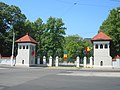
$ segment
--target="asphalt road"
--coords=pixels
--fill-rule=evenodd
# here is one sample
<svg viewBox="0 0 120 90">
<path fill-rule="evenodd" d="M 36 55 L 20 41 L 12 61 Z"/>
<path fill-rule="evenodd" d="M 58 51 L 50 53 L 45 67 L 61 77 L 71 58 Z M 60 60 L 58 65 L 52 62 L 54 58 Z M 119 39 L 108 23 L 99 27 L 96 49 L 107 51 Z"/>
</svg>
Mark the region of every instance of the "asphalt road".
<svg viewBox="0 0 120 90">
<path fill-rule="evenodd" d="M 78 70 L 64 69 L 40 68 L 9 68 L 7 67 L 3 68 L 4 67 L 0 68 L 0 90 L 120 90 L 120 77 L 111 77 L 93 76 L 92 74 L 95 74 L 97 71 L 98 73 L 97 69 L 96 71 L 88 70 Z M 77 75 L 78 76 L 74 75 L 77 73 L 82 73 L 86 74 L 91 73 L 91 74 L 91 76 L 81 76 L 81 74 Z M 103 72 L 107 74 L 109 72 L 105 71 L 99 71 L 99 73 L 100 74 L 104 73 Z M 114 71 L 116 73 L 120 73 L 119 71 Z M 113 71 L 109 71 L 110 74 L 110 72 L 112 73 Z"/>
</svg>

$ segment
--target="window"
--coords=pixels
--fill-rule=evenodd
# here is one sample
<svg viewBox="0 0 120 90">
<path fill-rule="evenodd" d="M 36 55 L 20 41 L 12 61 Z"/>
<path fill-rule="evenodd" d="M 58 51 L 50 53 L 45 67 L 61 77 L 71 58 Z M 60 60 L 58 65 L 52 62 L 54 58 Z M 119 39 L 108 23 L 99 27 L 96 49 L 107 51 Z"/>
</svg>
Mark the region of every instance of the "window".
<svg viewBox="0 0 120 90">
<path fill-rule="evenodd" d="M 21 45 L 20 44 L 19 49 L 21 49 Z"/>
<path fill-rule="evenodd" d="M 25 46 L 23 46 L 23 49 L 25 49 Z"/>
<path fill-rule="evenodd" d="M 22 60 L 22 64 L 24 64 L 24 60 Z"/>
<path fill-rule="evenodd" d="M 108 46 L 109 45 L 105 44 L 105 48 L 108 48 Z"/>
<path fill-rule="evenodd" d="M 27 44 L 26 49 L 28 49 L 28 45 Z"/>
<path fill-rule="evenodd" d="M 100 49 L 103 49 L 103 45 L 101 43 L 100 45 Z"/>
<path fill-rule="evenodd" d="M 100 66 L 103 66 L 103 61 L 101 61 L 100 64 Z"/>
<path fill-rule="evenodd" d="M 97 45 L 96 43 L 95 48 L 98 49 L 98 44 Z"/>
</svg>

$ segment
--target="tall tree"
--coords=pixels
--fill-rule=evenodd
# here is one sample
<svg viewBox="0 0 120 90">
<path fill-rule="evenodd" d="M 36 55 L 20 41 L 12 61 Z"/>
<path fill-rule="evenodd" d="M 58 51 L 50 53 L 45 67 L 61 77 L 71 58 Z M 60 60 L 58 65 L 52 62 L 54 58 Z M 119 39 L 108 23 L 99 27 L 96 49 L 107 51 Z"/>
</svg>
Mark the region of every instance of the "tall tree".
<svg viewBox="0 0 120 90">
<path fill-rule="evenodd" d="M 62 51 L 63 51 L 63 47 L 64 39 L 65 31 L 66 27 L 65 29 L 64 24 L 61 18 L 57 18 L 49 17 L 46 24 L 46 30 L 44 34 L 44 49 L 46 49 L 46 51 L 50 52 L 47 54 L 51 55 L 50 54 L 54 56 L 56 55 L 56 51 L 59 51 L 57 50 Z"/>
<path fill-rule="evenodd" d="M 64 51 L 66 51 L 68 54 L 68 58 L 73 59 L 75 59 L 77 54 L 80 54 L 78 55 L 83 56 L 83 53 L 82 53 L 84 49 L 83 39 L 79 36 L 77 35 L 72 35 L 70 36 L 66 36 L 65 38 Z"/>
<path fill-rule="evenodd" d="M 120 55 L 120 11 L 119 13 L 120 7 L 119 7 L 117 8 L 116 8 L 110 11 L 110 13 L 106 20 L 104 21 L 100 27 L 100 31 L 103 31 L 104 32 L 112 38 L 111 47 L 111 56 L 113 57 L 117 55 Z"/>
<path fill-rule="evenodd" d="M 3 42 L 1 43 L 0 44 L 0 50 L 1 48 L 0 53 L 3 55 L 9 55 L 10 57 L 11 53 L 12 37 L 12 33 L 13 27 L 16 33 L 20 31 L 21 30 L 22 30 L 21 26 L 24 26 L 24 23 L 26 19 L 25 15 L 21 13 L 21 11 L 18 7 L 11 5 L 11 6 L 6 4 L 2 2 L 0 2 L 0 42 Z"/>
<path fill-rule="evenodd" d="M 44 42 L 43 44 L 44 40 L 44 37 L 43 37 L 45 33 L 45 23 L 42 22 L 44 21 L 40 18 L 39 18 L 33 23 L 34 31 L 34 36 L 37 42 L 38 42 L 37 45 L 37 55 L 43 56 L 44 50 Z"/>
</svg>

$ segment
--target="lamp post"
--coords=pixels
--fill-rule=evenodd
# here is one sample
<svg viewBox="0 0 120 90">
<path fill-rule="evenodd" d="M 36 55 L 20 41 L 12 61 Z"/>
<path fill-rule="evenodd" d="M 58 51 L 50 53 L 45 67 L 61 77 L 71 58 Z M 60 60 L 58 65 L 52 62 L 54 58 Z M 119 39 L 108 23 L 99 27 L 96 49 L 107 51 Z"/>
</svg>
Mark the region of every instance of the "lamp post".
<svg viewBox="0 0 120 90">
<path fill-rule="evenodd" d="M 13 33 L 13 38 L 12 45 L 12 49 L 11 62 L 11 66 L 13 66 L 13 62 L 14 52 L 14 48 L 15 36 L 14 29 L 12 25 Z"/>
</svg>

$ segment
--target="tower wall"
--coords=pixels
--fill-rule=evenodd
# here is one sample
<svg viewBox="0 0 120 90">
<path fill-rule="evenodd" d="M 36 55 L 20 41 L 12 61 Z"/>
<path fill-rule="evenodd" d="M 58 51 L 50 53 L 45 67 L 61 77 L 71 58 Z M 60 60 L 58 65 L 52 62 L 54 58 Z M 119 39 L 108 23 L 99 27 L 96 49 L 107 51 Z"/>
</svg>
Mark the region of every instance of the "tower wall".
<svg viewBox="0 0 120 90">
<path fill-rule="evenodd" d="M 112 65 L 112 59 L 110 55 L 110 48 L 109 47 L 110 41 L 93 41 L 94 47 L 94 67 L 102 67 L 100 66 L 105 67 L 111 67 Z"/>
<path fill-rule="evenodd" d="M 34 56 L 32 56 L 33 53 L 32 53 L 34 51 L 34 54 L 35 54 L 35 44 L 32 43 L 18 43 L 18 53 L 16 58 L 16 65 L 28 66 L 29 67 L 30 65 L 34 65 L 35 64 L 35 55 Z M 33 48 L 34 47 L 34 48 Z M 34 49 L 34 50 L 33 50 Z"/>
</svg>

